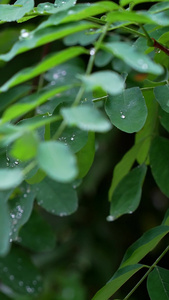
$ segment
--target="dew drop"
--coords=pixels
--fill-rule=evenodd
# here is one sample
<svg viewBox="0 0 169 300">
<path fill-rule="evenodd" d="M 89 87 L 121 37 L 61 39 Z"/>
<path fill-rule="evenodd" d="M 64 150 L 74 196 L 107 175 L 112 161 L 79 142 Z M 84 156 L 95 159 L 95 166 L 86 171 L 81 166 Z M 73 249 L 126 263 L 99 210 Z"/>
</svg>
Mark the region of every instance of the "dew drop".
<svg viewBox="0 0 169 300">
<path fill-rule="evenodd" d="M 28 30 L 24 29 L 22 29 L 20 33 L 19 40 L 23 40 L 29 38 L 30 36 L 30 32 Z"/>
<path fill-rule="evenodd" d="M 142 66 L 143 71 L 144 70 L 148 69 L 148 66 L 145 62 Z"/>
<path fill-rule="evenodd" d="M 14 275 L 10 275 L 9 278 L 12 282 L 14 279 Z"/>
<path fill-rule="evenodd" d="M 65 212 L 63 212 L 58 215 L 61 217 L 67 216 L 67 213 Z"/>
<path fill-rule="evenodd" d="M 68 73 L 67 72 L 63 70 L 61 73 L 62 76 L 64 76 Z"/>
<path fill-rule="evenodd" d="M 71 141 L 75 140 L 74 139 L 74 137 L 71 137 Z"/>
<path fill-rule="evenodd" d="M 71 15 L 75 13 L 73 12 L 75 11 L 71 10 L 69 12 L 68 10 L 68 15 Z"/>
<path fill-rule="evenodd" d="M 53 79 L 55 79 L 55 80 L 59 78 L 59 75 L 56 73 L 53 74 Z"/>
<path fill-rule="evenodd" d="M 125 115 L 122 114 L 121 117 L 123 119 L 127 118 L 125 116 Z"/>
<path fill-rule="evenodd" d="M 23 281 L 19 281 L 19 286 L 23 286 L 24 285 Z"/>
<path fill-rule="evenodd" d="M 52 86 L 56 84 L 56 81 L 51 81 L 51 83 L 50 83 Z"/>
<path fill-rule="evenodd" d="M 134 212 L 132 211 L 128 211 L 128 214 L 132 214 Z"/>
<path fill-rule="evenodd" d="M 16 162 L 15 160 L 15 165 L 18 165 L 19 164 L 18 159 Z"/>
<path fill-rule="evenodd" d="M 95 55 L 95 49 L 93 47 L 90 51 L 90 55 L 92 56 Z"/>
<path fill-rule="evenodd" d="M 29 287 L 31 286 L 26 286 L 26 291 L 29 293 L 33 293 L 34 292 L 34 288 Z"/>
<path fill-rule="evenodd" d="M 115 220 L 115 218 L 111 215 L 110 215 L 105 219 L 109 222 L 111 222 Z"/>
</svg>

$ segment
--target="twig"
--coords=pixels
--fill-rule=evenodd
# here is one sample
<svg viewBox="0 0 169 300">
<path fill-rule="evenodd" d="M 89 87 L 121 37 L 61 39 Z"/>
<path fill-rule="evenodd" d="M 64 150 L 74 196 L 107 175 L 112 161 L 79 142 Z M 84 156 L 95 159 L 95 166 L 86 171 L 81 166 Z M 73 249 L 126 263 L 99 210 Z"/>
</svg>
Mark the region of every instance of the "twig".
<svg viewBox="0 0 169 300">
<path fill-rule="evenodd" d="M 154 41 L 153 46 L 158 49 L 159 49 L 165 53 L 169 56 L 169 49 L 159 43 L 153 38 L 152 37 L 153 43 Z"/>
</svg>

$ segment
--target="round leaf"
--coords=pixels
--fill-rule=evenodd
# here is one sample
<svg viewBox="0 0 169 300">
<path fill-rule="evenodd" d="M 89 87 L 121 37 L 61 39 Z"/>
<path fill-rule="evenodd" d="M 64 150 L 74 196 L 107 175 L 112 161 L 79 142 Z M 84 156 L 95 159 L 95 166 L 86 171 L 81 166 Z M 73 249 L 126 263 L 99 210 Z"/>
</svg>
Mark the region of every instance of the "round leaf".
<svg viewBox="0 0 169 300">
<path fill-rule="evenodd" d="M 75 190 L 70 186 L 72 185 L 59 183 L 54 181 L 49 178 L 45 178 L 42 182 L 36 185 L 37 198 L 38 204 L 48 211 L 49 212 L 60 216 L 64 216 L 69 215 L 76 211 L 77 207 L 77 196 Z"/>
<path fill-rule="evenodd" d="M 68 108 L 65 108 L 61 109 L 61 113 L 63 116 L 68 125 L 72 126 L 76 126 L 81 129 L 84 130 L 88 131 L 105 132 L 111 129 L 111 125 L 110 123 L 102 113 L 98 110 L 88 105 L 84 105 L 80 106 Z"/>
<path fill-rule="evenodd" d="M 48 142 L 42 142 L 39 147 L 38 152 L 38 156 L 37 158 L 40 168 L 47 173 L 48 176 L 55 180 L 62 182 L 68 182 L 74 179 L 78 173 L 77 169 L 75 156 L 74 156 L 67 146 L 67 149 L 64 144 L 60 142 L 50 141 Z"/>
<path fill-rule="evenodd" d="M 138 87 L 134 87 L 126 90 L 122 93 L 116 96 L 110 96 L 106 102 L 105 108 L 106 112 L 110 119 L 113 125 L 114 125 L 121 130 L 130 133 L 137 132 L 143 127 L 147 117 L 147 109 L 144 98 L 139 88 Z"/>
<path fill-rule="evenodd" d="M 7 169 L 3 168 L 5 169 L 0 169 L 0 190 L 5 190 L 16 187 L 17 186 L 24 180 L 22 172 L 19 168 L 15 169 Z"/>
</svg>

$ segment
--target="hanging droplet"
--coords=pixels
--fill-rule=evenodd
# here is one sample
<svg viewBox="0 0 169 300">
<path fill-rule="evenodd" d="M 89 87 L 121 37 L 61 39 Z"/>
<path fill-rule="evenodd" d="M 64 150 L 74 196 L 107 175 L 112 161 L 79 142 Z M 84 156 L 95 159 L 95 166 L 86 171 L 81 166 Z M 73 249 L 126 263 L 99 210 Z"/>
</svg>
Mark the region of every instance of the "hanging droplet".
<svg viewBox="0 0 169 300">
<path fill-rule="evenodd" d="M 109 222 L 111 222 L 115 220 L 115 218 L 111 215 L 110 215 L 105 219 Z"/>
</svg>

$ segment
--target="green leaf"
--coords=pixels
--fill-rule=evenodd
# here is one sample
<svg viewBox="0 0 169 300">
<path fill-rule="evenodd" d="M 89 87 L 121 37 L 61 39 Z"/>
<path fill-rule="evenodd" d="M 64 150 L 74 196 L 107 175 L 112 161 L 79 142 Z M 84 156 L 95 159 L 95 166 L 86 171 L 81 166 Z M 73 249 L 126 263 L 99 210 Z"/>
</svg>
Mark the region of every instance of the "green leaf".
<svg viewBox="0 0 169 300">
<path fill-rule="evenodd" d="M 162 126 L 169 132 L 169 113 L 168 113 L 161 108 L 159 110 L 159 119 Z"/>
<path fill-rule="evenodd" d="M 19 243 L 23 246 L 37 252 L 43 252 L 52 250 L 54 248 L 56 240 L 55 235 L 50 226 L 40 214 L 34 210 L 29 220 L 21 229 L 19 233 Z"/>
<path fill-rule="evenodd" d="M 140 143 L 136 144 L 123 156 L 123 157 L 120 162 L 116 165 L 114 169 L 112 181 L 109 191 L 109 201 L 111 201 L 112 197 L 113 194 L 115 189 L 121 180 L 127 175 L 135 161 L 138 153 L 140 149 Z"/>
<path fill-rule="evenodd" d="M 84 73 L 83 61 L 78 57 L 76 57 L 72 59 L 49 70 L 44 76 L 47 81 L 51 82 L 52 86 L 54 84 L 56 84 L 60 86 L 74 84 L 78 82 L 79 84 L 79 80 L 75 77 L 79 74 Z"/>
<path fill-rule="evenodd" d="M 42 3 L 38 4 L 37 9 L 38 13 L 43 14 L 45 12 L 52 14 L 60 12 L 68 9 L 76 4 L 76 1 L 74 0 L 66 0 L 64 1 L 56 0 L 54 4 L 48 2 L 46 3 Z"/>
<path fill-rule="evenodd" d="M 69 126 L 76 126 L 81 129 L 84 130 L 88 131 L 105 132 L 111 129 L 111 124 L 101 112 L 95 108 L 88 105 L 84 105 L 80 106 L 68 108 L 65 108 L 61 109 L 61 113 L 64 119 Z"/>
<path fill-rule="evenodd" d="M 115 95 L 121 93 L 124 88 L 124 81 L 122 77 L 117 73 L 112 71 L 98 71 L 100 72 L 96 72 L 90 75 L 78 75 L 78 76 L 82 81 L 83 82 L 86 89 L 88 91 L 94 90 L 100 87 L 108 93 L 112 95 Z"/>
<path fill-rule="evenodd" d="M 95 135 L 93 132 L 89 132 L 88 136 L 88 140 L 85 146 L 78 152 L 76 156 L 77 158 L 77 162 L 79 171 L 78 178 L 83 178 L 87 174 L 91 167 L 94 160 L 95 154 Z"/>
<path fill-rule="evenodd" d="M 42 280 L 40 274 L 32 263 L 29 257 L 26 253 L 26 252 L 18 248 L 13 248 L 11 252 L 5 257 L 0 259 L 0 275 L 1 281 L 15 292 L 22 295 L 33 296 L 37 296 L 42 290 Z"/>
<path fill-rule="evenodd" d="M 134 212 L 137 208 L 140 202 L 142 189 L 143 180 L 144 180 L 146 172 L 147 169 L 145 165 L 143 165 L 136 168 L 135 168 L 124 177 L 117 186 L 112 196 L 111 202 L 110 215 L 107 219 L 112 221 L 118 218 L 124 214 L 130 214 Z"/>
<path fill-rule="evenodd" d="M 169 231 L 169 226 L 160 225 L 151 229 L 142 235 L 142 237 L 138 239 L 135 243 L 128 248 L 124 256 L 124 257 L 120 266 L 120 269 L 125 267 L 126 266 L 138 263 L 141 259 L 147 255 L 160 241 Z"/>
<path fill-rule="evenodd" d="M 56 66 L 76 56 L 86 53 L 85 49 L 81 47 L 72 47 L 67 49 L 66 49 L 59 52 L 58 53 L 50 54 L 43 60 L 37 65 L 36 66 L 27 68 L 22 70 L 17 73 L 2 86 L 1 85 L 0 92 L 1 92 L 5 91 L 12 87 L 31 79 L 45 72 L 51 68 Z"/>
<path fill-rule="evenodd" d="M 107 22 L 112 23 L 122 21 L 128 21 L 134 23 L 147 23 L 145 24 L 152 23 L 156 23 L 151 19 L 151 15 L 146 12 L 141 12 L 139 11 L 138 13 L 133 11 L 129 11 L 125 10 L 127 11 L 122 11 L 112 12 L 108 13 L 106 19 Z"/>
<path fill-rule="evenodd" d="M 153 141 L 150 150 L 150 164 L 152 173 L 155 180 L 157 184 L 163 193 L 168 197 L 169 197 L 169 187 L 168 183 L 169 169 L 169 140 L 165 138 L 161 137 L 156 137 Z"/>
<path fill-rule="evenodd" d="M 22 185 L 23 194 L 9 201 L 9 205 L 10 215 L 11 224 L 10 237 L 11 241 L 13 240 L 17 240 L 18 238 L 18 233 L 20 229 L 28 220 L 31 214 L 35 197 L 35 193 L 28 185 L 24 185 L 23 187 Z"/>
<path fill-rule="evenodd" d="M 131 277 L 144 266 L 141 265 L 139 264 L 135 265 L 133 265 L 125 267 L 117 271 L 115 274 L 107 284 L 96 293 L 92 300 L 107 300 Z"/>
<path fill-rule="evenodd" d="M 6 92 L 0 94 L 0 111 L 3 111 L 10 103 L 10 105 L 21 97 L 25 96 L 29 91 L 31 88 L 31 86 L 25 85 L 20 85 L 22 86 L 17 86 L 13 88 Z"/>
<path fill-rule="evenodd" d="M 13 4 L 15 5 L 6 5 L 1 4 L 0 11 L 0 20 L 3 21 L 12 22 L 10 21 L 15 21 L 21 18 L 27 13 L 31 10 L 33 9 L 34 5 L 34 1 L 32 0 L 26 1 L 28 0 L 18 0 Z"/>
<path fill-rule="evenodd" d="M 161 12 L 161 11 L 169 9 L 169 3 L 167 2 L 160 2 L 162 3 L 157 3 L 151 6 L 149 10 L 149 12 L 154 13 Z"/>
<path fill-rule="evenodd" d="M 153 136 L 157 126 L 158 110 L 158 104 L 155 100 L 154 98 L 153 91 L 148 89 L 148 90 L 143 91 L 143 94 L 146 101 L 146 105 L 148 109 L 148 115 L 145 123 L 143 128 L 135 135 L 135 143 L 140 143 L 140 149 L 137 156 L 137 160 L 139 164 L 145 163 L 149 163 L 149 151 L 151 144 Z"/>
<path fill-rule="evenodd" d="M 162 108 L 162 109 L 168 113 L 169 113 L 169 101 L 168 97 L 169 93 L 169 89 L 168 85 L 163 85 L 165 86 L 159 86 L 154 88 L 154 91 L 155 97 L 158 102 Z"/>
<path fill-rule="evenodd" d="M 168 300 L 169 298 L 169 270 L 159 267 L 156 266 L 154 270 L 150 273 L 147 279 L 147 288 L 149 296 L 151 300 L 160 300 L 158 299 Z"/>
<path fill-rule="evenodd" d="M 38 152 L 38 156 L 37 158 L 39 166 L 42 170 L 46 172 L 49 177 L 60 182 L 69 182 L 73 180 L 76 176 L 78 172 L 76 164 L 76 160 L 75 157 L 68 147 L 66 147 L 63 143 L 55 141 L 51 141 L 47 142 L 42 142 L 39 146 Z"/>
<path fill-rule="evenodd" d="M 88 132 L 86 131 L 84 131 L 78 128 L 72 127 L 66 127 L 62 134 L 59 138 L 59 141 L 64 143 L 65 147 L 69 147 L 73 153 L 76 153 L 82 149 L 86 144 L 88 140 Z M 56 122 L 56 123 L 51 124 L 51 136 L 53 136 L 57 130 L 59 126 L 60 122 Z"/>
<path fill-rule="evenodd" d="M 8 53 L 0 55 L 0 60 L 4 61 L 8 61 L 12 59 L 14 57 L 19 54 L 43 45 L 54 41 L 62 38 L 70 34 L 81 31 L 91 28 L 96 28 L 100 27 L 96 24 L 90 22 L 84 21 L 80 21 L 82 22 L 76 22 L 59 26 L 58 27 L 54 26 L 35 31 L 36 32 L 27 32 L 27 36 L 25 38 L 25 32 L 21 32 L 20 39 L 19 41 L 14 44 L 12 48 Z M 66 59 L 61 61 L 60 63 L 61 63 L 68 59 L 67 54 L 65 54 L 71 50 L 66 48 L 65 53 L 63 50 L 63 55 Z M 56 63 L 53 67 L 58 64 L 57 63 L 57 57 L 55 61 Z M 51 58 L 58 54 L 55 54 L 50 58 L 53 59 Z M 83 54 L 85 50 L 83 48 Z M 49 70 L 52 66 L 48 68 Z"/>
<path fill-rule="evenodd" d="M 38 139 L 36 134 L 31 132 L 25 132 L 25 133 L 23 136 L 16 140 L 16 141 L 12 147 L 10 153 L 12 156 L 20 160 L 25 161 L 29 160 L 36 156 L 38 144 Z"/>
<path fill-rule="evenodd" d="M 104 50 L 99 50 L 96 54 L 95 61 L 95 65 L 100 68 L 100 67 L 104 67 L 106 65 L 112 60 L 113 56 L 111 53 L 103 51 Z"/>
<path fill-rule="evenodd" d="M 22 102 L 18 103 L 15 104 L 9 107 L 4 113 L 2 117 L 1 123 L 4 123 L 10 121 L 23 115 L 34 109 L 38 106 L 46 102 L 51 97 L 55 95 L 60 92 L 62 92 L 70 88 L 70 86 L 65 86 L 61 87 L 56 87 L 52 88 L 49 90 L 43 90 L 38 93 L 35 93 L 26 97 L 22 99 Z M 47 119 L 43 120 L 43 123 L 45 122 L 46 124 L 46 120 Z M 45 124 L 43 124 L 42 125 L 42 120 L 40 120 L 41 122 L 41 126 Z M 35 127 L 31 127 L 34 128 L 36 128 L 36 124 Z M 19 126 L 18 129 L 19 131 Z"/>
<path fill-rule="evenodd" d="M 105 107 L 106 112 L 110 119 L 113 125 L 114 125 L 121 130 L 130 133 L 136 132 L 140 130 L 143 126 L 146 120 L 147 116 L 147 109 L 144 98 L 139 88 L 138 87 L 134 87 L 126 90 L 120 94 L 116 96 L 110 96 L 106 102 Z"/>
<path fill-rule="evenodd" d="M 69 35 L 64 38 L 64 44 L 68 46 L 77 45 L 75 44 L 80 44 L 82 46 L 86 46 L 91 44 L 95 42 L 95 41 L 99 36 L 99 34 L 97 33 L 90 34 L 90 30 L 91 29 L 79 32 L 72 34 Z"/>
<path fill-rule="evenodd" d="M 56 215 L 61 216 L 65 216 L 69 215 L 73 213 L 77 210 L 77 201 L 78 201 L 77 197 L 76 192 L 72 187 L 70 184 L 65 184 L 54 181 L 49 178 L 45 178 L 42 182 L 36 185 L 35 186 L 37 194 L 37 200 L 39 205 L 49 212 Z"/>
<path fill-rule="evenodd" d="M 106 51 L 110 52 L 111 53 L 115 56 L 121 59 L 127 64 L 135 70 L 140 72 L 143 73 L 150 73 L 154 74 L 159 75 L 163 73 L 163 69 L 161 65 L 159 65 L 154 62 L 146 55 L 141 52 L 137 51 L 130 45 L 124 42 L 111 42 L 113 43 L 108 43 L 102 44 L 102 48 Z"/>
<path fill-rule="evenodd" d="M 9 240 L 10 234 L 11 224 L 10 219 L 8 205 L 6 201 L 6 195 L 8 198 L 9 193 L 8 191 L 6 192 L 0 192 L 0 242 L 1 240 L 0 247 L 0 256 L 5 256 L 8 252 L 10 248 L 10 238 Z"/>
<path fill-rule="evenodd" d="M 23 175 L 21 169 L 17 168 L 18 169 L 7 169 L 3 168 L 5 169 L 0 169 L 0 189 L 1 191 L 9 189 L 14 188 L 17 186 L 24 180 Z"/>
<path fill-rule="evenodd" d="M 128 3 L 132 3 L 132 5 L 134 5 L 146 2 L 157 2 L 154 0 L 120 0 L 120 5 L 124 6 L 130 4 Z M 160 0 L 158 1 L 162 1 L 164 0 Z"/>
<path fill-rule="evenodd" d="M 38 169 L 36 173 L 30 178 L 25 181 L 29 184 L 33 184 L 41 182 L 46 176 L 46 173 L 40 169 Z"/>
</svg>

